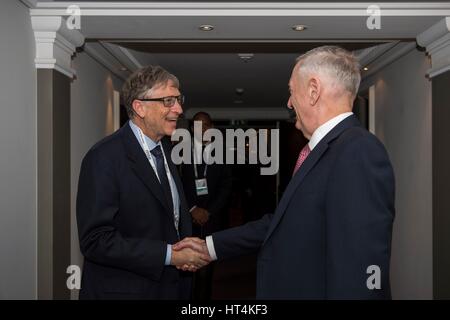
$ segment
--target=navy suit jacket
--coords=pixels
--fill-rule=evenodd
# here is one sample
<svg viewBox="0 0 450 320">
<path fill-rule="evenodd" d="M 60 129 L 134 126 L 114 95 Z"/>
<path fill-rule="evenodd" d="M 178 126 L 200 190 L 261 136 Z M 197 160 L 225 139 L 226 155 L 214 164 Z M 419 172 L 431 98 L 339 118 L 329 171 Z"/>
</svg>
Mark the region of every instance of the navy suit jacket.
<svg viewBox="0 0 450 320">
<path fill-rule="evenodd" d="M 213 234 L 213 239 L 217 256 L 222 259 L 259 250 L 257 265 L 257 298 L 266 299 L 390 299 L 389 269 L 391 246 L 391 238 L 394 215 L 394 173 L 384 147 L 376 137 L 360 126 L 359 121 L 352 115 L 342 121 L 325 136 L 312 151 L 289 183 L 274 214 L 265 216 L 259 220 L 242 226 Z M 375 283 L 368 272 L 368 267 L 373 265 L 380 267 L 380 289 L 369 289 L 367 285 Z"/>
<path fill-rule="evenodd" d="M 167 244 L 176 243 L 179 239 L 174 224 L 174 218 L 164 197 L 162 188 L 145 154 L 127 122 L 120 130 L 99 142 L 87 153 L 82 163 L 78 187 L 77 204 L 77 217 L 80 247 L 85 259 L 84 263 L 80 295 L 80 299 L 190 299 L 191 274 L 179 271 L 174 266 L 165 266 Z M 192 235 L 191 221 L 179 176 L 170 156 L 170 142 L 163 138 L 163 147 L 169 166 L 180 196 L 180 216 L 179 229 L 181 238 Z"/>
</svg>

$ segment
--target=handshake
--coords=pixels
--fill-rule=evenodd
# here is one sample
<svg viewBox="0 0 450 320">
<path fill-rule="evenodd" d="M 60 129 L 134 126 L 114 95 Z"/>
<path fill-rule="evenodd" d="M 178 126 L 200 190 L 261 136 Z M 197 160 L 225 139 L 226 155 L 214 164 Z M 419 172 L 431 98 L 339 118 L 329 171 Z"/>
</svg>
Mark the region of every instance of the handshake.
<svg viewBox="0 0 450 320">
<path fill-rule="evenodd" d="M 210 263 L 212 259 L 207 248 L 206 241 L 199 238 L 193 237 L 187 237 L 172 246 L 171 266 L 172 265 L 176 266 L 178 270 L 189 271 L 194 272 Z"/>
</svg>

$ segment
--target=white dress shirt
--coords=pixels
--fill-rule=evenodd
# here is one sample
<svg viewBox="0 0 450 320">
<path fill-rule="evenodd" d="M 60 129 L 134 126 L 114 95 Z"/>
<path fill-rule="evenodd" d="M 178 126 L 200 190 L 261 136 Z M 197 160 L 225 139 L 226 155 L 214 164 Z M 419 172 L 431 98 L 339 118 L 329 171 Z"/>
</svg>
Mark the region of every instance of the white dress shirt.
<svg viewBox="0 0 450 320">
<path fill-rule="evenodd" d="M 147 144 L 150 150 L 152 150 L 159 145 L 162 151 L 164 159 L 168 181 L 171 190 L 173 205 L 174 212 L 174 216 L 179 217 L 180 213 L 180 200 L 177 188 L 174 180 L 170 171 L 168 168 L 167 160 L 165 154 L 164 149 L 160 141 L 156 142 L 149 138 L 148 136 L 144 135 Z M 140 140 L 140 128 L 130 120 L 129 124 L 139 143 L 145 152 L 145 151 Z M 156 167 L 154 156 L 150 152 L 150 156 L 148 159 L 153 169 L 156 176 L 160 181 Z M 170 244 L 168 244 L 166 254 L 165 265 L 170 265 L 172 249 Z"/>
</svg>

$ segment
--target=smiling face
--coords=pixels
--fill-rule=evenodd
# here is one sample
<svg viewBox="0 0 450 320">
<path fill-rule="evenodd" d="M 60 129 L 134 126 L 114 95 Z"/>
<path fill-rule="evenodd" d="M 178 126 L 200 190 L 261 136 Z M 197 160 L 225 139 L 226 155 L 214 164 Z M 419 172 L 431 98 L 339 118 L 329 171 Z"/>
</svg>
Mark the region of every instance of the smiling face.
<svg viewBox="0 0 450 320">
<path fill-rule="evenodd" d="M 165 107 L 162 101 L 143 101 L 135 100 L 133 106 L 138 116 L 142 119 L 144 128 L 144 134 L 145 134 L 154 141 L 157 142 L 165 136 L 171 136 L 175 130 L 179 116 L 183 113 L 182 107 L 177 100 L 172 107 Z M 180 96 L 180 91 L 170 79 L 167 84 L 154 87 L 151 91 L 151 95 L 146 94 L 145 98 L 159 98 L 171 96 Z"/>
</svg>

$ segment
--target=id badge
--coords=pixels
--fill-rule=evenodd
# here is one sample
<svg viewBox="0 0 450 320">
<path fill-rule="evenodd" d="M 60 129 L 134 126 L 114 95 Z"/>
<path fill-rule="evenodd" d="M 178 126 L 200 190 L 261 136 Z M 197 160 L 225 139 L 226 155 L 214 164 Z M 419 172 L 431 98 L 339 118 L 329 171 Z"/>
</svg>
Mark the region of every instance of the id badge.
<svg viewBox="0 0 450 320">
<path fill-rule="evenodd" d="M 195 179 L 196 192 L 198 196 L 203 195 L 207 195 L 208 193 L 207 181 L 206 178 L 202 178 L 204 179 Z"/>
</svg>

